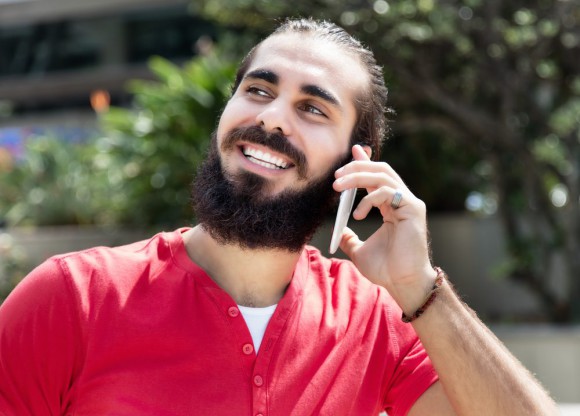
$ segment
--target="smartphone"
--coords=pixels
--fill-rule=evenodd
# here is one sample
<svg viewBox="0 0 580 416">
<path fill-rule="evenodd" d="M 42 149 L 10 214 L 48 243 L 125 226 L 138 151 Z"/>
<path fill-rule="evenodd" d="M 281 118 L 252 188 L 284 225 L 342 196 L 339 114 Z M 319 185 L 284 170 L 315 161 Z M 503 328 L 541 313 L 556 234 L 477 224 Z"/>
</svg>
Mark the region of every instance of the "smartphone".
<svg viewBox="0 0 580 416">
<path fill-rule="evenodd" d="M 347 224 L 354 204 L 357 188 L 352 188 L 342 191 L 340 198 L 339 205 L 331 239 L 329 251 L 333 255 L 337 250 L 339 246 L 344 229 Z"/>
</svg>

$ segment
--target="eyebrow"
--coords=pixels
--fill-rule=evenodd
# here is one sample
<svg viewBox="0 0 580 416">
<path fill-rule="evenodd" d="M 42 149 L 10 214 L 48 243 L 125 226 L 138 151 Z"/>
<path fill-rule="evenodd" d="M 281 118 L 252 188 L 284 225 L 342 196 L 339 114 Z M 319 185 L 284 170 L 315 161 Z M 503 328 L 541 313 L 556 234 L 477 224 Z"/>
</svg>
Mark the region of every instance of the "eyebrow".
<svg viewBox="0 0 580 416">
<path fill-rule="evenodd" d="M 272 71 L 268 70 L 258 69 L 247 73 L 244 78 L 260 79 L 272 84 L 277 85 L 279 82 L 279 76 L 275 73 Z"/>
<path fill-rule="evenodd" d="M 301 86 L 301 92 L 307 95 L 319 98 L 336 107 L 340 108 L 340 102 L 335 96 L 326 90 L 316 85 L 309 84 Z M 273 71 L 265 69 L 257 69 L 247 73 L 244 78 L 260 79 L 277 86 L 279 82 L 279 76 Z"/>
<path fill-rule="evenodd" d="M 337 107 L 341 107 L 340 106 L 338 99 L 334 97 L 331 93 L 315 85 L 305 85 L 301 87 L 301 91 L 306 94 L 313 96 L 318 97 L 331 104 Z"/>
</svg>

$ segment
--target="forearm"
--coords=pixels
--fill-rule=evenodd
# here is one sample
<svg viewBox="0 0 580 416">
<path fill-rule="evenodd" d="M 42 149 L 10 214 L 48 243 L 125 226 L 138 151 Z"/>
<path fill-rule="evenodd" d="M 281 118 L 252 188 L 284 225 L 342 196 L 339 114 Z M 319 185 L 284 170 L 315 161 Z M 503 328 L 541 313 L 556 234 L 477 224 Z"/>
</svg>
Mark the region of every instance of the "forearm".
<svg viewBox="0 0 580 416">
<path fill-rule="evenodd" d="M 421 317 L 412 323 L 437 371 L 449 400 L 459 415 L 494 415 L 498 416 L 539 415 L 546 416 L 558 414 L 555 404 L 549 396 L 534 378 L 511 354 L 484 324 L 459 299 L 448 282 L 444 282 L 435 300 Z"/>
<path fill-rule="evenodd" d="M 448 282 L 444 280 L 436 298 L 421 316 L 412 323 L 438 373 L 448 401 L 437 409 L 428 409 L 432 402 L 419 399 L 421 412 L 431 415 L 448 414 L 448 402 L 459 415 L 529 416 L 534 415 L 550 416 L 558 414 L 555 404 L 534 378 L 456 296 Z M 355 219 L 364 219 L 372 207 L 378 207 L 383 220 L 379 228 L 363 243 L 351 229 L 346 229 L 342 237 L 341 248 L 369 280 L 386 288 L 407 316 L 411 317 L 425 301 L 425 296 L 437 281 L 437 272 L 432 269 L 430 260 L 425 204 L 410 192 L 401 178 L 388 164 L 371 162 L 360 146 L 353 146 L 353 155 L 355 160 L 337 171 L 334 189 L 339 192 L 352 188 L 366 188 L 369 194 L 363 198 L 353 213 Z M 437 400 L 442 396 L 437 390 Z"/>
</svg>

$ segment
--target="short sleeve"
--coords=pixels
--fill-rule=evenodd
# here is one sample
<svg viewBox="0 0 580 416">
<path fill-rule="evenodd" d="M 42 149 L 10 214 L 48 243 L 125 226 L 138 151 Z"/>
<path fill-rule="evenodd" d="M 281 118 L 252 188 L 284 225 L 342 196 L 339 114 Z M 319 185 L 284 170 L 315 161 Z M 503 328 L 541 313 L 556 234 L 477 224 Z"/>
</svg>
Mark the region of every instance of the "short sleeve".
<svg viewBox="0 0 580 416">
<path fill-rule="evenodd" d="M 391 319 L 391 335 L 393 342 L 393 350 L 398 352 L 394 370 L 385 396 L 384 408 L 390 416 L 405 416 L 419 397 L 434 383 L 438 380 L 438 376 L 424 348 L 412 326 L 399 320 Z"/>
<path fill-rule="evenodd" d="M 0 414 L 7 416 L 22 416 L 31 415 L 38 416 L 63 414 L 73 388 L 75 373 L 79 369 L 81 334 L 76 303 L 65 274 L 59 265 L 58 259 L 50 259 L 35 269 L 17 286 L 0 307 Z"/>
</svg>

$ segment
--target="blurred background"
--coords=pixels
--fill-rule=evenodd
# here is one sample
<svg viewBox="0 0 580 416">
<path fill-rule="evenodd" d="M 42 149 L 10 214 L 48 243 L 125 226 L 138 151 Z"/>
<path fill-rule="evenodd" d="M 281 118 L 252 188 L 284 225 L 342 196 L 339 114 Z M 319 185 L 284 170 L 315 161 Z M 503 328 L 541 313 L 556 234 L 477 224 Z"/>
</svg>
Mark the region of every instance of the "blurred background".
<svg viewBox="0 0 580 416">
<path fill-rule="evenodd" d="M 446 270 L 462 296 L 521 360 L 534 371 L 560 402 L 580 402 L 580 0 L 457 0 L 375 0 L 57 0 L 0 0 L 0 300 L 34 266 L 50 255 L 101 244 L 114 245 L 149 237 L 153 232 L 195 223 L 188 203 L 191 180 L 230 91 L 234 71 L 240 59 L 285 16 L 312 16 L 337 22 L 371 48 L 383 67 L 390 94 L 390 132 L 381 157 L 399 172 L 414 193 L 427 203 L 434 261 Z M 332 223 L 331 218 L 312 242 L 326 252 Z M 352 226 L 366 236 L 377 218 Z"/>
</svg>

